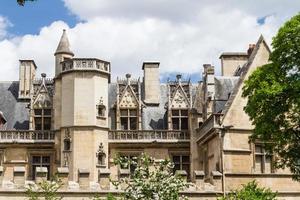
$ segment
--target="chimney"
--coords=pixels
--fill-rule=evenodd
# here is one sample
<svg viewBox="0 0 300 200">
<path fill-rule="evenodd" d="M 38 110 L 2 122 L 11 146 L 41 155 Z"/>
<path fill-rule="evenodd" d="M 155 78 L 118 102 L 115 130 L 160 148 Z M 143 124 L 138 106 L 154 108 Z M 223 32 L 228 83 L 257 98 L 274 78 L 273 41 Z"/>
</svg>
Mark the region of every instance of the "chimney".
<svg viewBox="0 0 300 200">
<path fill-rule="evenodd" d="M 223 52 L 219 58 L 221 59 L 221 71 L 222 76 L 234 76 L 236 71 L 238 68 L 243 66 L 248 60 L 248 53 L 246 52 Z"/>
<path fill-rule="evenodd" d="M 37 67 L 34 61 L 32 60 L 20 60 L 19 73 L 19 99 L 30 99 L 33 88 L 33 80 L 34 80 Z"/>
<path fill-rule="evenodd" d="M 256 45 L 254 44 L 249 44 L 249 47 L 247 51 L 248 56 L 250 57 L 250 56 Z"/>
<path fill-rule="evenodd" d="M 160 98 L 160 90 L 159 71 L 159 62 L 144 62 L 142 68 L 144 72 L 144 102 L 151 105 L 159 104 Z"/>
</svg>

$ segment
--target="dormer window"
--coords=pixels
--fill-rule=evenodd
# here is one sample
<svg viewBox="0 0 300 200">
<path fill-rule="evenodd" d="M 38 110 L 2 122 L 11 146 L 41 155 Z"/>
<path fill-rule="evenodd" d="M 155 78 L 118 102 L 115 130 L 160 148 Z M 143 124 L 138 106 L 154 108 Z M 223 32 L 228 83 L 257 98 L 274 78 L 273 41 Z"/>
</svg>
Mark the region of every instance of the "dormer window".
<svg viewBox="0 0 300 200">
<path fill-rule="evenodd" d="M 34 109 L 34 118 L 35 130 L 50 130 L 51 128 L 51 109 Z"/>
<path fill-rule="evenodd" d="M 103 105 L 103 101 L 102 97 L 101 97 L 98 104 L 96 105 L 97 113 L 97 117 L 101 117 L 104 118 L 105 116 L 106 108 L 104 104 Z"/>
</svg>

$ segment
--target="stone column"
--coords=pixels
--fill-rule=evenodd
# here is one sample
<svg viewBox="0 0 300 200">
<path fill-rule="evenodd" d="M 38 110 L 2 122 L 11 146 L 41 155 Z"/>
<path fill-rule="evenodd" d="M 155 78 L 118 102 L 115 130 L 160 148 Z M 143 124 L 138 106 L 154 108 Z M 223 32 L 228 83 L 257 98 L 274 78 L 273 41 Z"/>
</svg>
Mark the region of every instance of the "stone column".
<svg viewBox="0 0 300 200">
<path fill-rule="evenodd" d="M 222 173 L 218 171 L 212 171 L 211 173 L 212 179 L 212 183 L 215 187 L 215 191 L 222 191 Z"/>
<path fill-rule="evenodd" d="M 25 183 L 25 167 L 21 166 L 16 166 L 15 168 L 14 166 L 13 180 L 16 188 L 20 188 L 24 187 Z"/>
<path fill-rule="evenodd" d="M 104 190 L 109 190 L 110 188 L 110 169 L 100 169 L 99 172 L 99 180 L 100 188 Z"/>
<path fill-rule="evenodd" d="M 36 169 L 35 180 L 37 184 L 42 183 L 42 182 L 47 180 L 48 173 L 48 169 L 45 167 L 36 167 Z"/>
<path fill-rule="evenodd" d="M 58 167 L 57 171 L 57 175 L 62 184 L 62 188 L 64 189 L 68 188 L 68 183 L 69 173 L 69 169 L 66 167 Z"/>
<path fill-rule="evenodd" d="M 200 191 L 204 190 L 204 178 L 205 174 L 204 171 L 194 171 L 195 182 L 197 189 L 198 190 L 202 190 Z"/>
<path fill-rule="evenodd" d="M 81 189 L 89 189 L 90 180 L 89 182 L 90 171 L 87 169 L 79 169 L 78 172 L 78 179 L 79 185 Z"/>
</svg>

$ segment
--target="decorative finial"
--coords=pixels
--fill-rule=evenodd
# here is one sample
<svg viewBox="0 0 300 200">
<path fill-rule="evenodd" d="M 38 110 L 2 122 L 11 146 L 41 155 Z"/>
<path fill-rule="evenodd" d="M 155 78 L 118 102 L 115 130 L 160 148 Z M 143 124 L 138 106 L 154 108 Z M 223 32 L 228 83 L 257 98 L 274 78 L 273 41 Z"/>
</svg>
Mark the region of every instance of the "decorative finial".
<svg viewBox="0 0 300 200">
<path fill-rule="evenodd" d="M 128 85 L 130 85 L 130 82 L 131 74 L 127 73 L 129 74 L 126 74 L 127 82 Z"/>
<path fill-rule="evenodd" d="M 181 74 L 177 74 L 176 77 L 178 82 L 180 83 L 181 81 L 182 75 Z"/>
</svg>

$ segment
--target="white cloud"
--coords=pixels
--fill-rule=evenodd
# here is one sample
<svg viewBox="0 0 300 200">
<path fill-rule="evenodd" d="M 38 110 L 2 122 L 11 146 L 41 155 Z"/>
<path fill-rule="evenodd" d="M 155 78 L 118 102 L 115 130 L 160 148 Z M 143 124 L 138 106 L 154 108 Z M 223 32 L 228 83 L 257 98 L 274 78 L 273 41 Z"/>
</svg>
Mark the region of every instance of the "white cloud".
<svg viewBox="0 0 300 200">
<path fill-rule="evenodd" d="M 0 40 L 4 38 L 6 35 L 7 37 L 7 28 L 13 25 L 9 22 L 9 20 L 2 16 L 0 16 Z"/>
<path fill-rule="evenodd" d="M 64 0 L 69 9 L 85 21 L 70 29 L 64 22 L 54 22 L 49 26 L 42 28 L 38 35 L 27 35 L 17 38 L 8 39 L 0 41 L 0 59 L 6 62 L 1 69 L 10 73 L 0 73 L 0 80 L 18 80 L 17 59 L 34 59 L 38 65 L 39 73 L 44 72 L 53 77 L 54 72 L 54 52 L 63 29 L 67 27 L 72 49 L 76 57 L 95 57 L 110 61 L 112 65 L 113 81 L 116 76 L 122 76 L 126 73 L 132 73 L 136 76 L 142 73 L 141 69 L 143 61 L 156 60 L 161 62 L 160 69 L 162 73 L 178 72 L 187 73 L 200 73 L 203 63 L 211 63 L 219 67 L 218 57 L 222 51 L 246 51 L 249 43 L 255 43 L 260 34 L 264 35 L 270 43 L 272 37 L 283 20 L 288 16 L 292 15 L 291 1 L 287 1 L 279 13 L 278 1 L 262 1 L 262 5 L 274 6 L 275 10 L 269 8 L 264 11 L 261 7 L 256 10 L 248 4 L 242 3 L 237 3 L 231 6 L 233 0 L 228 0 L 228 4 L 220 3 L 216 0 L 208 1 L 192 0 L 188 1 L 178 0 L 147 0 L 143 1 L 133 0 L 114 1 L 94 0 Z M 257 24 L 257 18 L 268 15 L 263 25 Z M 289 11 L 289 15 L 285 14 L 285 10 Z M 0 34 L 2 29 L 0 20 Z"/>
</svg>

